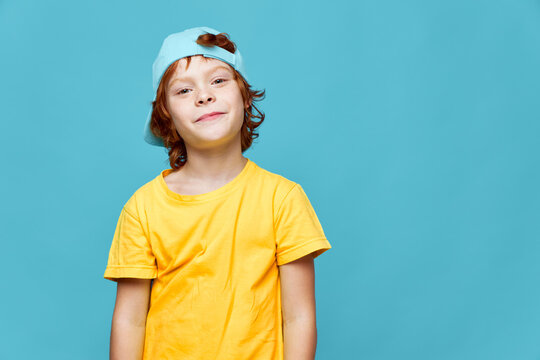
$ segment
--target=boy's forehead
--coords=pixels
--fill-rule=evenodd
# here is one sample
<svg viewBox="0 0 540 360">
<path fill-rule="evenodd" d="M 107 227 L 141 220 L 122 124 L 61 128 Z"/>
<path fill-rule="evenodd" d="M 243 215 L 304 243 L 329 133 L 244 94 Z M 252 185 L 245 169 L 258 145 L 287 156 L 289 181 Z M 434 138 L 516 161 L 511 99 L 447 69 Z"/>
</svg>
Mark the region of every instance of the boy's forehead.
<svg viewBox="0 0 540 360">
<path fill-rule="evenodd" d="M 194 56 L 191 56 L 191 60 L 187 69 L 187 58 L 178 59 L 178 65 L 167 86 L 169 88 L 178 81 L 188 81 L 195 77 L 208 75 L 216 70 L 221 69 L 228 72 L 228 73 L 233 75 L 234 71 L 230 65 L 220 60 L 208 57 L 208 58 L 201 55 Z"/>
</svg>

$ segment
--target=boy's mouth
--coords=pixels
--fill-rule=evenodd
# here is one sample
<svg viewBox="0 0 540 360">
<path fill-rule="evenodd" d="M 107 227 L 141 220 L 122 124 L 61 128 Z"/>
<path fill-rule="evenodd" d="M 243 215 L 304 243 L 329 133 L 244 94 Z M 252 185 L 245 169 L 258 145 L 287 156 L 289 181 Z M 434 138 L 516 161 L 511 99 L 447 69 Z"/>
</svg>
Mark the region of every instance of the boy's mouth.
<svg viewBox="0 0 540 360">
<path fill-rule="evenodd" d="M 219 112 L 212 112 L 210 113 L 205 114 L 198 118 L 195 122 L 210 120 L 212 120 L 225 113 Z"/>
</svg>

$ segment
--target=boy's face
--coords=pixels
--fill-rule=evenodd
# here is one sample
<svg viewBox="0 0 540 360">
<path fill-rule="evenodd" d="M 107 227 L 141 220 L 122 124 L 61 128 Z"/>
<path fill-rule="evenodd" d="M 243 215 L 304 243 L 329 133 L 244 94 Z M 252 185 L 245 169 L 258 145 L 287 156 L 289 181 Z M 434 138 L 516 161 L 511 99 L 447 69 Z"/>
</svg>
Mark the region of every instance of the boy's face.
<svg viewBox="0 0 540 360">
<path fill-rule="evenodd" d="M 199 56 L 192 56 L 189 67 L 186 71 L 186 58 L 180 59 L 178 66 L 168 85 L 167 92 L 167 106 L 177 131 L 184 140 L 186 148 L 208 149 L 228 145 L 235 141 L 240 142 L 240 131 L 243 123 L 244 113 L 244 103 L 240 89 L 235 79 L 232 68 L 226 63 L 216 59 Z M 211 113 L 219 113 L 205 118 L 200 118 Z"/>
</svg>

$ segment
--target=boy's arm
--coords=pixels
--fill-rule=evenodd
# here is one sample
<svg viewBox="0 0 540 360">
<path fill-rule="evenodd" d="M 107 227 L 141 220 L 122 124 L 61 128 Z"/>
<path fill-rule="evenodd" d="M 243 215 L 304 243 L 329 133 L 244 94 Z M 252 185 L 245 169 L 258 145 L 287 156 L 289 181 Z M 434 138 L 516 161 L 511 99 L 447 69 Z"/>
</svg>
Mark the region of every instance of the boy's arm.
<svg viewBox="0 0 540 360">
<path fill-rule="evenodd" d="M 111 329 L 110 348 L 110 360 L 138 360 L 142 359 L 144 344 L 146 319 L 148 311 L 149 301 L 151 286 L 151 279 L 119 278 L 117 284 L 117 293 Z"/>
<path fill-rule="evenodd" d="M 284 346 L 284 360 L 313 360 L 315 357 L 317 338 L 314 281 L 314 260 L 311 253 L 299 259 L 279 266 L 280 275 L 283 324 Z"/>
</svg>

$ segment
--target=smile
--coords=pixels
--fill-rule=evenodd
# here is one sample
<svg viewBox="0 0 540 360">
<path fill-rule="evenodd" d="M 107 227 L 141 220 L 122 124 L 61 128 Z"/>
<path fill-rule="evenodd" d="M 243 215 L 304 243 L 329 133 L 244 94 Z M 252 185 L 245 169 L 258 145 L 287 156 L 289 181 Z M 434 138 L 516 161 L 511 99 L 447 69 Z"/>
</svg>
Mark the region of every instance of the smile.
<svg viewBox="0 0 540 360">
<path fill-rule="evenodd" d="M 205 122 L 214 120 L 218 118 L 225 113 L 214 112 L 203 116 L 195 122 Z"/>
</svg>

